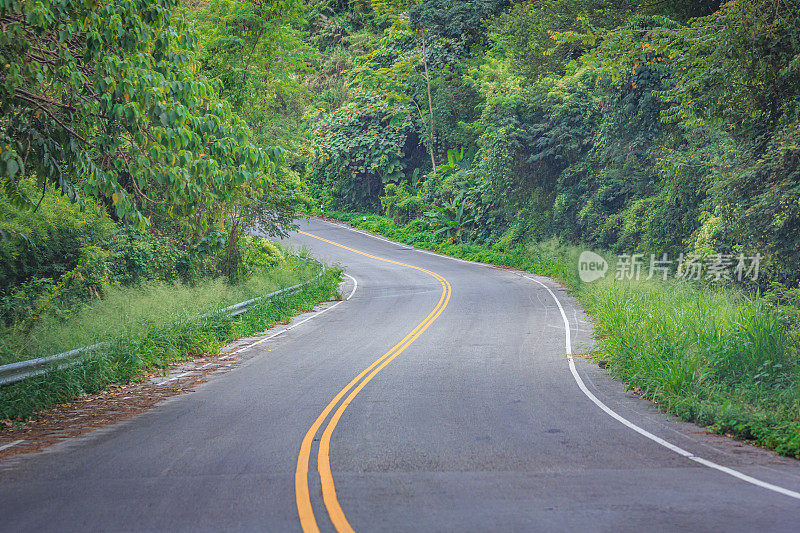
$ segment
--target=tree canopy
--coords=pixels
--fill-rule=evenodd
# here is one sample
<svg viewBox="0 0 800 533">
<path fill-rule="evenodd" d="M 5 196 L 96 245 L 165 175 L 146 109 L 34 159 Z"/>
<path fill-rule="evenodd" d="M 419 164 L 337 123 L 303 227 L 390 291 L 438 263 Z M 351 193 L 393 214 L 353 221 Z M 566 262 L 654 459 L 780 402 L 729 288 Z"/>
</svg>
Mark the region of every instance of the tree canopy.
<svg viewBox="0 0 800 533">
<path fill-rule="evenodd" d="M 800 9 L 795 1 L 697 1 L 524 0 L 371 2 L 373 18 L 355 25 L 355 7 L 322 2 L 317 9 L 335 14 L 341 37 L 339 50 L 348 50 L 348 41 L 369 31 L 379 38 L 368 53 L 354 58 L 352 67 L 342 73 L 352 96 L 364 94 L 342 104 L 358 117 L 382 101 L 393 106 L 392 120 L 381 125 L 338 121 L 339 109 L 318 118 L 321 162 L 311 176 L 334 205 L 392 209 L 429 239 L 445 233 L 464 243 L 555 238 L 619 252 L 722 255 L 763 254 L 765 279 L 798 282 L 800 202 L 797 148 L 800 95 Z M 400 153 L 430 152 L 430 157 L 403 162 L 399 177 L 394 167 L 380 168 L 371 180 L 336 180 L 329 164 L 342 150 L 338 138 L 355 139 L 371 131 L 379 139 L 405 118 L 412 129 Z M 371 158 L 367 146 L 353 145 L 345 150 L 354 160 Z M 459 231 L 447 231 L 442 213 L 458 214 Z M 450 153 L 467 153 L 461 167 L 446 163 Z M 400 204 L 418 206 L 412 211 L 395 209 Z"/>
<path fill-rule="evenodd" d="M 253 144 L 248 126 L 232 110 L 201 71 L 197 59 L 198 39 L 175 14 L 176 0 L 141 0 L 33 2 L 3 0 L 0 4 L 0 113 L 0 178 L 6 195 L 19 205 L 36 203 L 19 185 L 22 176 L 35 176 L 43 191 L 49 181 L 56 184 L 68 197 L 78 200 L 84 193 L 107 199 L 116 215 L 144 224 L 142 205 L 163 205 L 171 215 L 188 215 L 256 176 L 270 172 L 280 151 L 263 147 Z"/>
</svg>

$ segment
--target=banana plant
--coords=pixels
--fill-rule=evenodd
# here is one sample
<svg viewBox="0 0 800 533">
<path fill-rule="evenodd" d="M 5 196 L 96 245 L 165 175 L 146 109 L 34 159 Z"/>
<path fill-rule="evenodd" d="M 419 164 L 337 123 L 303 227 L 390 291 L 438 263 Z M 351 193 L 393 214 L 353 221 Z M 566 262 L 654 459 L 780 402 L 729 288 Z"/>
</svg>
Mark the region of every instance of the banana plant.
<svg viewBox="0 0 800 533">
<path fill-rule="evenodd" d="M 463 146 L 460 150 L 450 149 L 447 150 L 447 154 L 448 162 L 438 168 L 438 172 L 444 175 L 448 175 L 451 172 L 467 171 L 470 167 L 469 160 L 469 154 L 465 154 Z"/>
<path fill-rule="evenodd" d="M 434 235 L 444 235 L 449 242 L 460 242 L 466 232 L 470 217 L 464 215 L 468 203 L 464 196 L 464 191 L 460 191 L 456 197 L 451 200 L 445 201 L 443 206 L 434 205 L 432 210 L 425 213 L 426 217 L 431 225 L 434 229 Z"/>
</svg>

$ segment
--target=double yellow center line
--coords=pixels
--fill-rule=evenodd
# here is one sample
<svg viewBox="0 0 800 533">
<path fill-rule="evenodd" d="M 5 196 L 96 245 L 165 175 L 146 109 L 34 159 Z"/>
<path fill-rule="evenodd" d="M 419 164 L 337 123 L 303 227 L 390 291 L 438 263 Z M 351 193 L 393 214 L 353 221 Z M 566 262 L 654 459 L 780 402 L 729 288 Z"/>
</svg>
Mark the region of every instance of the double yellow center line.
<svg viewBox="0 0 800 533">
<path fill-rule="evenodd" d="M 317 462 L 322 488 L 323 500 L 333 525 L 340 533 L 353 531 L 338 501 L 332 474 L 329 454 L 331 436 L 342 415 L 348 406 L 371 379 L 409 346 L 434 322 L 448 305 L 451 293 L 451 287 L 447 280 L 438 274 L 420 267 L 375 256 L 299 230 L 302 234 L 373 259 L 414 269 L 425 273 L 433 277 L 441 283 L 442 293 L 436 306 L 420 324 L 387 352 L 359 374 L 342 389 L 323 410 L 309 429 L 302 441 L 298 457 L 295 478 L 296 501 L 302 529 L 305 533 L 320 532 L 314 513 L 310 498 L 308 475 L 313 440 L 330 413 L 336 409 L 322 433 L 319 446 Z"/>
</svg>

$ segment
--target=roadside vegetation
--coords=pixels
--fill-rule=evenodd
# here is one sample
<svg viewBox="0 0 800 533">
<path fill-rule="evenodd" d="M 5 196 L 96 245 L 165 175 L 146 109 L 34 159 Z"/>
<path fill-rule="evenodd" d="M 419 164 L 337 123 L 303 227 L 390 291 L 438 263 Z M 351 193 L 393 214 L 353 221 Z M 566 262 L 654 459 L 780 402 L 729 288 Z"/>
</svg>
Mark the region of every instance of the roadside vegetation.
<svg viewBox="0 0 800 533">
<path fill-rule="evenodd" d="M 103 298 L 92 303 L 72 310 L 66 317 L 49 313 L 42 316 L 28 331 L 0 330 L 0 364 L 57 353 L 110 340 L 118 336 L 137 337 L 162 324 L 185 322 L 203 314 L 304 282 L 314 277 L 320 270 L 319 265 L 307 259 L 281 253 L 274 266 L 255 273 L 247 279 L 231 284 L 220 278 L 203 279 L 191 284 L 164 281 L 133 286 L 116 285 L 105 289 Z"/>
<path fill-rule="evenodd" d="M 668 412 L 716 431 L 774 449 L 784 455 L 800 458 L 800 371 L 800 291 L 796 289 L 758 295 L 730 286 L 725 287 L 674 280 L 616 280 L 613 274 L 613 254 L 604 254 L 612 266 L 612 275 L 590 283 L 581 282 L 577 267 L 582 248 L 566 245 L 554 239 L 511 246 L 455 243 L 438 240 L 433 233 L 418 232 L 414 227 L 398 227 L 391 218 L 374 214 L 332 211 L 327 215 L 357 227 L 431 251 L 467 260 L 518 268 L 561 281 L 587 310 L 594 325 L 596 345 L 588 353 L 594 360 L 606 362 L 613 375 L 626 381 L 630 387 Z"/>
<path fill-rule="evenodd" d="M 400 241 L 462 258 L 517 267 L 560 280 L 571 289 L 595 320 L 598 345 L 592 356 L 608 361 L 610 371 L 672 414 L 800 457 L 800 288 L 800 4 L 783 0 L 547 0 L 279 0 L 272 2 L 217 0 L 88 3 L 67 0 L 0 4 L 0 178 L 0 348 L 6 361 L 35 355 L 113 330 L 174 328 L 172 310 L 184 299 L 210 307 L 258 287 L 265 289 L 293 266 L 278 259 L 268 244 L 247 237 L 257 227 L 268 235 L 282 235 L 296 215 L 313 209 Z M 622 260 L 635 254 L 652 260 L 668 257 L 665 281 L 613 277 Z M 584 284 L 578 275 L 578 256 L 585 249 L 597 250 L 610 265 L 606 279 Z M 174 300 L 152 324 L 140 320 L 152 299 Z M 123 299 L 136 301 L 130 325 L 113 309 Z M 97 328 L 75 334 L 87 314 L 98 313 Z M 741 256 L 751 258 L 744 277 L 733 267 Z M 182 346 L 207 337 L 193 329 Z"/>
<path fill-rule="evenodd" d="M 598 346 L 592 355 L 609 362 L 612 373 L 668 412 L 716 431 L 772 448 L 784 455 L 800 458 L 800 379 L 797 366 L 800 355 L 800 330 L 798 319 L 799 291 L 784 295 L 793 305 L 781 304 L 775 295 L 765 297 L 749 296 L 735 290 L 697 286 L 684 282 L 606 282 L 582 285 L 575 293 L 588 310 L 595 324 Z"/>
<path fill-rule="evenodd" d="M 149 373 L 163 371 L 173 362 L 192 359 L 200 355 L 217 353 L 227 342 L 263 331 L 302 312 L 310 310 L 320 302 L 337 297 L 340 270 L 327 269 L 324 275 L 301 290 L 255 304 L 245 313 L 236 317 L 216 312 L 212 307 L 207 316 L 195 316 L 174 320 L 179 313 L 159 316 L 159 320 L 144 319 L 128 327 L 116 332 L 116 336 L 109 338 L 110 345 L 87 356 L 82 364 L 57 370 L 0 388 L 0 419 L 22 421 L 42 410 L 71 399 L 82 393 L 96 393 L 111 384 L 127 383 L 145 378 Z"/>
</svg>

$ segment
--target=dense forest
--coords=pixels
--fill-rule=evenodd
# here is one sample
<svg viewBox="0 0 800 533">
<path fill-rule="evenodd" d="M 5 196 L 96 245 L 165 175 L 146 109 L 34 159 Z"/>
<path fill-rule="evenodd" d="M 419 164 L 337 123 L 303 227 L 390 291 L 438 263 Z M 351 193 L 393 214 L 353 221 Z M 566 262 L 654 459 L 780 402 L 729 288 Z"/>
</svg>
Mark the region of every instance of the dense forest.
<svg viewBox="0 0 800 533">
<path fill-rule="evenodd" d="M 575 0 L 537 1 L 479 0 L 414 2 L 365 0 L 160 2 L 3 2 L 0 142 L 2 303 L 5 322 L 41 312 L 80 278 L 77 294 L 102 292 L 103 283 L 219 275 L 237 278 L 242 236 L 258 223 L 274 234 L 308 207 L 385 213 L 421 240 L 490 244 L 501 247 L 552 238 L 618 253 L 761 256 L 760 285 L 778 282 L 793 286 L 798 280 L 800 201 L 800 5 L 782 1 L 731 2 Z"/>
<path fill-rule="evenodd" d="M 255 229 L 271 237 L 285 234 L 297 217 L 318 213 L 361 223 L 418 246 L 554 276 L 571 288 L 594 318 L 602 355 L 612 362 L 611 370 L 677 414 L 800 456 L 798 353 L 800 337 L 800 3 L 786 0 L 185 0 L 0 0 L 0 360 L 37 356 L 34 339 L 103 302 L 173 299 L 163 294 L 250 294 L 271 285 L 253 281 L 266 272 L 310 271 L 270 242 L 251 237 Z M 692 284 L 582 287 L 572 282 L 579 250 L 656 260 L 677 278 L 689 258 L 715 267 L 694 272 Z M 669 314 L 673 330 L 653 321 L 653 313 Z M 335 291 L 335 274 L 317 296 Z"/>
<path fill-rule="evenodd" d="M 46 313 L 68 313 L 83 302 L 101 298 L 109 284 L 137 284 L 150 281 L 193 281 L 221 275 L 234 282 L 249 269 L 242 258 L 264 262 L 277 253 L 272 246 L 251 240 L 246 233 L 256 227 L 278 235 L 307 202 L 297 175 L 285 164 L 284 151 L 254 117 L 237 112 L 243 107 L 227 87 L 221 95 L 215 65 L 209 61 L 220 38 L 210 28 L 204 33 L 194 32 L 175 0 L 150 2 L 3 2 L 1 6 L 0 69 L 0 177 L 3 186 L 0 201 L 0 313 L 5 324 L 30 324 Z M 283 7 L 273 6 L 262 22 L 282 16 Z"/>
<path fill-rule="evenodd" d="M 312 81 L 322 109 L 311 118 L 309 144 L 315 151 L 308 180 L 329 207 L 381 211 L 422 234 L 446 235 L 451 241 L 510 244 L 553 237 L 618 253 L 762 255 L 762 280 L 797 284 L 800 247 L 797 237 L 800 194 L 800 114 L 800 6 L 790 1 L 733 2 L 574 0 L 512 2 L 495 0 L 455 2 L 330 2 L 310 5 L 306 29 L 323 60 Z"/>
</svg>

